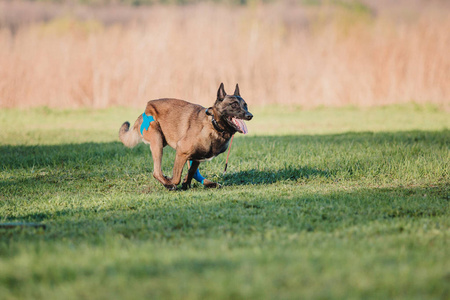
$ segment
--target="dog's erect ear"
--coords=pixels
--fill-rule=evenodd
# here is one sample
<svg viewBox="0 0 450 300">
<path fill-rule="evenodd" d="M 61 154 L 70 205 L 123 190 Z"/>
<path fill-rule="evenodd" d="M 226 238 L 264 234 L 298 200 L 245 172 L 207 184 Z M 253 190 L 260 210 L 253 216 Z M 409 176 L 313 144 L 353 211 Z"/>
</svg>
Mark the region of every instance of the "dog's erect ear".
<svg viewBox="0 0 450 300">
<path fill-rule="evenodd" d="M 217 99 L 218 101 L 222 101 L 225 97 L 226 96 L 226 92 L 225 92 L 223 83 L 221 83 L 217 93 Z"/>
<path fill-rule="evenodd" d="M 240 93 L 238 84 L 236 84 L 236 87 L 234 92 L 234 96 L 240 96 Z"/>
</svg>

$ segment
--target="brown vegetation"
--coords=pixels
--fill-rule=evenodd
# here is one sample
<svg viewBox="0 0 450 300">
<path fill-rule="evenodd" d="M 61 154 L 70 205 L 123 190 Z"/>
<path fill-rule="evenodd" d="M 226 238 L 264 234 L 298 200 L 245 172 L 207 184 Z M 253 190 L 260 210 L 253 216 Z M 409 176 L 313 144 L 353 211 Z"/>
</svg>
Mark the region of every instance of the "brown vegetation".
<svg viewBox="0 0 450 300">
<path fill-rule="evenodd" d="M 98 8 L 45 6 L 34 3 L 0 2 L 0 107 L 22 107 L 44 105 L 52 107 L 106 107 L 111 105 L 142 106 L 150 99 L 162 97 L 176 97 L 207 105 L 211 103 L 220 82 L 230 89 L 238 82 L 241 87 L 242 94 L 249 104 L 287 103 L 306 106 L 329 105 L 377 105 L 407 102 L 430 102 L 447 106 L 450 100 L 450 8 L 445 2 L 415 1 L 416 5 L 391 6 L 380 1 L 368 1 L 366 6 L 342 1 L 330 5 L 308 6 L 288 2 L 240 7 L 205 4 L 179 7 L 173 6 L 154 6 L 143 8 L 118 7 Z"/>
</svg>

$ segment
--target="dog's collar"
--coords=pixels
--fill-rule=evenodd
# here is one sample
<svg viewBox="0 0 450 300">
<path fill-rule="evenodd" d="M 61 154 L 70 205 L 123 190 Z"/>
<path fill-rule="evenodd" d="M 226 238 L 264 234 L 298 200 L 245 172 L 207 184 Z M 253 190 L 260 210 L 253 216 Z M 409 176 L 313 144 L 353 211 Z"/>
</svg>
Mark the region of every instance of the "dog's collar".
<svg viewBox="0 0 450 300">
<path fill-rule="evenodd" d="M 209 113 L 209 108 L 207 108 L 205 112 L 208 115 L 212 117 L 212 124 L 213 126 L 216 130 L 217 131 L 221 133 L 225 132 L 225 129 L 222 129 L 217 122 L 214 117 L 214 114 L 210 112 Z"/>
</svg>

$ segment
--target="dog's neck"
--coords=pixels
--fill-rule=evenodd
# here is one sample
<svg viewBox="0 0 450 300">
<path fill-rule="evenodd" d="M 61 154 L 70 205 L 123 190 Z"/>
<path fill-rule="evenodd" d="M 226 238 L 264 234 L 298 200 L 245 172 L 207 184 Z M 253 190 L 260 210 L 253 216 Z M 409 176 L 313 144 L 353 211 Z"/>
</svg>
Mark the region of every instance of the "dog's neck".
<svg viewBox="0 0 450 300">
<path fill-rule="evenodd" d="M 230 127 L 227 123 L 222 120 L 221 116 L 218 112 L 216 108 L 212 107 L 211 108 L 207 108 L 205 112 L 206 114 L 212 117 L 211 121 L 213 126 L 217 132 L 223 135 L 227 134 L 228 135 L 229 133 L 230 137 L 237 131 L 235 129 Z"/>
</svg>

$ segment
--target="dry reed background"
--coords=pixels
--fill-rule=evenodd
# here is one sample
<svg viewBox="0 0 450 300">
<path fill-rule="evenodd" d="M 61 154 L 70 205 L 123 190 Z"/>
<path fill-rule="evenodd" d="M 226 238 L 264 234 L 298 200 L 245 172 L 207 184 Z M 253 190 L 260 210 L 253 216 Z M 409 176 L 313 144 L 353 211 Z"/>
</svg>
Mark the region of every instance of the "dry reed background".
<svg viewBox="0 0 450 300">
<path fill-rule="evenodd" d="M 305 106 L 330 105 L 377 105 L 408 102 L 431 102 L 446 108 L 450 101 L 450 6 L 444 1 L 398 1 L 395 6 L 386 1 L 328 1 L 326 5 L 311 1 L 314 5 L 289 1 L 241 6 L 202 4 L 183 6 L 150 6 L 137 8 L 121 6 L 95 7 L 1 0 L 0 5 L 0 107 L 24 107 L 45 105 L 51 107 L 90 107 L 99 108 L 115 105 L 142 107 L 147 100 L 167 96 L 180 98 L 207 105 L 213 101 L 218 84 L 223 81 L 232 93 L 234 83 L 239 82 L 242 94 L 249 104 L 287 103 Z"/>
</svg>

